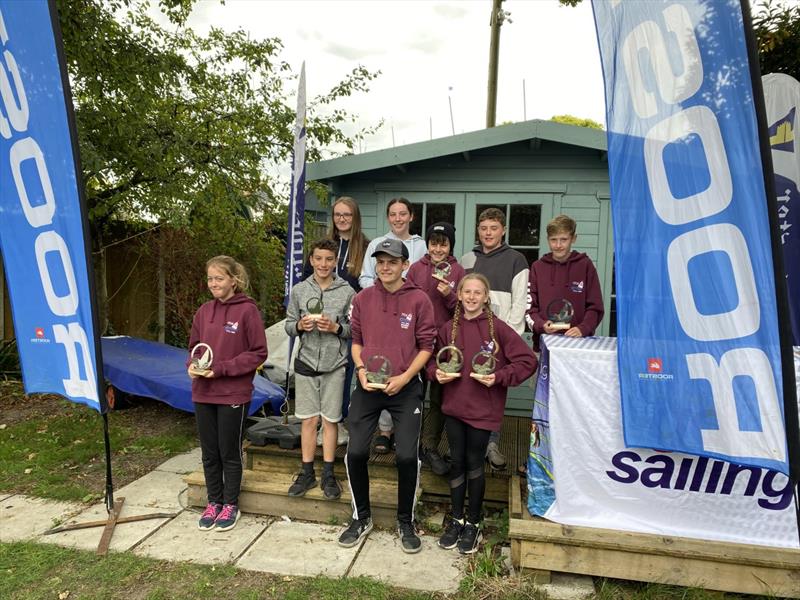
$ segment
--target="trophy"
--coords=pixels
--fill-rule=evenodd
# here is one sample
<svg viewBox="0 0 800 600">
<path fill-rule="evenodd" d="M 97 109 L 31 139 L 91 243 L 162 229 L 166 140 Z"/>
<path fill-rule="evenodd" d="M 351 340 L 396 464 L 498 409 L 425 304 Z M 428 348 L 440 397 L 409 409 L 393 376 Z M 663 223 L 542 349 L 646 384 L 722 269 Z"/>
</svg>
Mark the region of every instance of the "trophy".
<svg viewBox="0 0 800 600">
<path fill-rule="evenodd" d="M 315 321 L 319 320 L 322 316 L 324 305 L 321 297 L 317 298 L 310 298 L 307 302 L 306 307 L 308 312 L 307 315 Z"/>
<path fill-rule="evenodd" d="M 442 261 L 435 264 L 434 265 L 432 276 L 433 277 L 445 283 L 449 283 L 449 278 L 451 271 L 451 264 L 447 261 Z"/>
<path fill-rule="evenodd" d="M 192 347 L 190 365 L 188 369 L 191 374 L 196 376 L 203 377 L 207 376 L 211 370 L 210 368 L 213 360 L 213 352 L 210 346 L 204 343 L 199 343 Z"/>
<path fill-rule="evenodd" d="M 495 372 L 496 364 L 496 359 L 493 353 L 488 351 L 481 351 L 475 354 L 471 362 L 472 372 L 471 370 L 470 376 L 476 379 L 481 380 L 486 379 L 487 377 Z"/>
<path fill-rule="evenodd" d="M 392 367 L 388 358 L 382 355 L 375 355 L 368 358 L 365 363 L 365 372 L 367 380 L 367 388 L 384 390 L 387 386 L 387 382 L 391 374 Z"/>
<path fill-rule="evenodd" d="M 463 354 L 459 348 L 453 345 L 449 345 L 441 348 L 436 355 L 436 363 L 438 368 L 449 376 L 460 377 L 463 364 Z"/>
<path fill-rule="evenodd" d="M 572 303 L 566 299 L 557 299 L 550 302 L 547 307 L 547 312 L 548 318 L 551 322 L 553 328 L 559 330 L 566 330 L 570 328 L 570 322 L 574 313 L 574 309 Z"/>
</svg>

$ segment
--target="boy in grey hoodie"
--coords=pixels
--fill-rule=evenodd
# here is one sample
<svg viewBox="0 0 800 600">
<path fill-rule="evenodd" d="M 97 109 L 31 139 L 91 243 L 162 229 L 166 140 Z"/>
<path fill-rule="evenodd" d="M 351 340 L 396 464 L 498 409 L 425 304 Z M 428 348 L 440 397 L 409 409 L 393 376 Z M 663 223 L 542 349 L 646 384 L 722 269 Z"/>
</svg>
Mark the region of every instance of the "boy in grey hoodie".
<svg viewBox="0 0 800 600">
<path fill-rule="evenodd" d="M 350 337 L 349 311 L 354 292 L 347 281 L 335 275 L 337 244 L 332 239 L 322 239 L 311 244 L 310 261 L 314 269 L 314 275 L 293 287 L 288 305 L 285 328 L 288 335 L 300 337 L 300 344 L 294 364 L 295 378 L 295 416 L 302 420 L 301 435 L 302 469 L 287 492 L 291 496 L 301 496 L 316 485 L 314 466 L 317 427 L 321 416 L 323 432 L 323 468 L 321 486 L 326 499 L 338 499 L 341 494 L 341 488 L 334 475 L 333 470 L 338 431 L 337 424 L 342 418 L 341 402 L 348 349 L 346 339 Z"/>
</svg>

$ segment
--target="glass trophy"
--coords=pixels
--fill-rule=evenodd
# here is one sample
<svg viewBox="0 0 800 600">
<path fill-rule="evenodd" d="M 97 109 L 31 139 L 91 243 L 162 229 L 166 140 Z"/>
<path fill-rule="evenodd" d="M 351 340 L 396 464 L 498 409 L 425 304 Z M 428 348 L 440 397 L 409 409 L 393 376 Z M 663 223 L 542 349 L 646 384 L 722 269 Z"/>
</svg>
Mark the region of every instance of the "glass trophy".
<svg viewBox="0 0 800 600">
<path fill-rule="evenodd" d="M 204 343 L 198 343 L 192 348 L 189 370 L 190 373 L 196 376 L 203 377 L 207 376 L 211 370 L 211 366 L 213 361 L 213 352 L 210 346 Z"/>
<path fill-rule="evenodd" d="M 551 322 L 553 328 L 559 330 L 566 330 L 571 328 L 570 323 L 574 313 L 574 309 L 572 303 L 566 299 L 557 299 L 550 302 L 547 307 L 547 312 L 548 318 Z"/>
<path fill-rule="evenodd" d="M 321 297 L 317 298 L 310 298 L 307 302 L 306 309 L 307 307 L 307 315 L 315 321 L 321 319 L 324 308 L 324 305 Z"/>
<path fill-rule="evenodd" d="M 494 373 L 496 366 L 496 359 L 493 353 L 488 351 L 482 351 L 475 354 L 471 362 L 471 366 L 472 370 L 470 376 L 479 380 L 485 379 Z"/>
<path fill-rule="evenodd" d="M 450 376 L 456 377 L 460 377 L 463 364 L 463 354 L 459 348 L 452 345 L 441 347 L 436 356 L 436 362 L 438 369 Z"/>
<path fill-rule="evenodd" d="M 381 390 L 387 388 L 387 383 L 392 371 L 392 367 L 388 358 L 382 355 L 369 356 L 365 363 L 365 372 L 367 380 L 367 387 L 371 389 L 377 389 Z"/>
<path fill-rule="evenodd" d="M 446 283 L 449 283 L 449 278 L 451 271 L 451 264 L 447 261 L 442 261 L 435 264 L 433 270 L 432 277 Z"/>
</svg>

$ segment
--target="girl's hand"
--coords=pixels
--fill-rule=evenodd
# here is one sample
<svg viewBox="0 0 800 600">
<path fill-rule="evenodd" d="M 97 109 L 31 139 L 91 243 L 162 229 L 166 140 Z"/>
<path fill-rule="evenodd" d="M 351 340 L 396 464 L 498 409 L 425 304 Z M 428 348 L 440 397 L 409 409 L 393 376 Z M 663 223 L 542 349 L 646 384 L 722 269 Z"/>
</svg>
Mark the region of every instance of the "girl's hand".
<svg viewBox="0 0 800 600">
<path fill-rule="evenodd" d="M 441 295 L 445 297 L 452 293 L 452 289 L 448 283 L 440 281 L 437 285 L 437 290 Z"/>
<path fill-rule="evenodd" d="M 198 377 L 198 376 L 194 374 L 191 370 L 187 368 L 187 372 L 190 378 L 190 379 L 194 379 Z"/>
<path fill-rule="evenodd" d="M 486 376 L 482 378 L 476 378 L 476 381 L 484 385 L 488 388 L 494 385 L 496 381 L 496 378 L 494 373 Z"/>
<path fill-rule="evenodd" d="M 445 372 L 437 368 L 435 374 L 437 381 L 441 384 L 445 384 L 450 382 L 457 378 L 454 374 Z"/>
<path fill-rule="evenodd" d="M 213 378 L 214 376 L 214 374 L 212 370 L 209 369 L 204 373 L 203 377 L 208 378 Z"/>
</svg>

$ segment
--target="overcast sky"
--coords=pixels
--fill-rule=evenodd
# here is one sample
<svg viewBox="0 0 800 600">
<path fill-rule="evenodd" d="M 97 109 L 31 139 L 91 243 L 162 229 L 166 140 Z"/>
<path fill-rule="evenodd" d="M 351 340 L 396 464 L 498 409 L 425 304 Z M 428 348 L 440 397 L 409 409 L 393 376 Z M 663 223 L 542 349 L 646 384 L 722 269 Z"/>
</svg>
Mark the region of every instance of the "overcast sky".
<svg viewBox="0 0 800 600">
<path fill-rule="evenodd" d="M 412 143 L 452 134 L 449 100 L 456 134 L 485 127 L 490 29 L 491 0 L 436 1 L 432 0 L 327 0 L 229 0 L 222 6 L 215 0 L 203 0 L 197 4 L 189 24 L 202 33 L 212 24 L 227 30 L 244 29 L 256 38 L 279 37 L 284 43 L 283 57 L 297 73 L 305 59 L 309 98 L 327 91 L 358 64 L 382 72 L 367 94 L 357 94 L 339 106 L 358 116 L 358 126 L 371 126 L 383 119 L 385 123 L 378 133 L 366 139 L 360 150 L 369 151 L 393 146 Z M 503 9 L 511 14 L 501 29 L 497 114 L 497 122 L 545 119 L 564 113 L 605 123 L 603 83 L 590 0 L 575 8 L 560 6 L 556 0 L 504 0 Z M 526 92 L 523 104 L 523 80 Z"/>
</svg>

